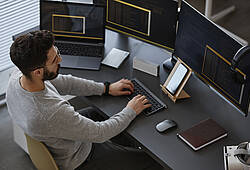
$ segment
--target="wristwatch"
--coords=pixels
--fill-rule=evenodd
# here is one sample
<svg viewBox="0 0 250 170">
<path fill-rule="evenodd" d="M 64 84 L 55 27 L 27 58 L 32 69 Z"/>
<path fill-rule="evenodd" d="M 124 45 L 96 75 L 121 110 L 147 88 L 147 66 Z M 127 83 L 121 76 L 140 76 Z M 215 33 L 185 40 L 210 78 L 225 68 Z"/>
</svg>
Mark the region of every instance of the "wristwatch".
<svg viewBox="0 0 250 170">
<path fill-rule="evenodd" d="M 105 87 L 105 90 L 104 95 L 109 95 L 109 87 L 111 83 L 110 82 L 106 82 L 104 83 Z"/>
</svg>

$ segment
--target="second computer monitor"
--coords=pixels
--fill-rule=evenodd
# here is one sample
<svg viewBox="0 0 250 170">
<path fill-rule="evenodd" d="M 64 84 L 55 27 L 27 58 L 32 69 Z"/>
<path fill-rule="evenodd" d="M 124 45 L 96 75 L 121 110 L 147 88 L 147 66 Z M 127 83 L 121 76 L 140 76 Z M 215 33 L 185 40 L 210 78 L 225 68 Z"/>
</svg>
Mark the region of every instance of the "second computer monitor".
<svg viewBox="0 0 250 170">
<path fill-rule="evenodd" d="M 249 83 L 242 83 L 237 80 L 236 75 L 246 80 L 249 73 L 250 62 L 241 62 L 238 68 L 234 72 L 231 68 L 232 60 L 235 54 L 242 46 L 239 42 L 227 34 L 220 28 L 187 3 L 182 1 L 180 13 L 175 49 L 175 55 L 192 68 L 203 81 L 211 86 L 244 114 L 247 115 L 249 107 L 249 97 L 250 87 Z"/>
<path fill-rule="evenodd" d="M 175 45 L 176 33 L 177 13 L 178 3 L 173 0 L 142 0 L 138 1 L 132 0 L 107 0 L 107 11 L 106 16 L 107 28 L 129 35 L 157 46 L 165 48 L 169 50 L 173 50 Z"/>
</svg>

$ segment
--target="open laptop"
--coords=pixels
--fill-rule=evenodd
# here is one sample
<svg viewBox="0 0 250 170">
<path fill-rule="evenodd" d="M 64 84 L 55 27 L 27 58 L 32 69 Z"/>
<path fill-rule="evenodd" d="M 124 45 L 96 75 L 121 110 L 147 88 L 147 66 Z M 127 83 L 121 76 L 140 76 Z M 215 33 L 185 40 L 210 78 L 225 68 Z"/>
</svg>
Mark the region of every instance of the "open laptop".
<svg viewBox="0 0 250 170">
<path fill-rule="evenodd" d="M 40 30 L 48 30 L 52 32 L 55 37 L 55 46 L 57 46 L 61 54 L 62 58 L 61 66 L 68 68 L 74 68 L 96 70 L 100 70 L 100 64 L 104 54 L 105 32 L 105 8 L 102 6 L 98 6 L 91 4 L 74 3 L 70 2 L 46 1 L 40 1 Z"/>
</svg>

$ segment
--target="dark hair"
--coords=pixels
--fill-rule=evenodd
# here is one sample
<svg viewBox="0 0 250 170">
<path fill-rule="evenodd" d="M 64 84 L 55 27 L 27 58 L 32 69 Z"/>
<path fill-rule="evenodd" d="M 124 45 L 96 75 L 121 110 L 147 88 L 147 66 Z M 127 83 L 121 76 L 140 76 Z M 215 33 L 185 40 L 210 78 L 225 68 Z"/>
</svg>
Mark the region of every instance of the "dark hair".
<svg viewBox="0 0 250 170">
<path fill-rule="evenodd" d="M 36 68 L 43 67 L 45 64 L 47 60 L 47 54 L 50 48 L 53 46 L 54 42 L 54 38 L 53 34 L 49 31 L 45 30 L 41 30 L 37 31 L 34 31 L 22 36 L 18 37 L 13 43 L 10 48 L 10 54 L 11 60 L 27 78 L 31 78 L 30 72 L 36 69 Z"/>
</svg>

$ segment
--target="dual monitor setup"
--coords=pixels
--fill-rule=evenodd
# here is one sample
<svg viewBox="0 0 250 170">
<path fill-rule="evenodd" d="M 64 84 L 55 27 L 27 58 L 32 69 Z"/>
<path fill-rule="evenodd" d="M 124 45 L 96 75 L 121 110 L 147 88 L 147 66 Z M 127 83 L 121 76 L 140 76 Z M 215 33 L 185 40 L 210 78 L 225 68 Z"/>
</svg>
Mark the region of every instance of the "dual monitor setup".
<svg viewBox="0 0 250 170">
<path fill-rule="evenodd" d="M 241 113 L 247 117 L 249 110 L 249 105 L 250 85 L 248 76 L 250 73 L 250 60 L 245 59 L 250 55 L 250 49 L 248 46 L 244 47 L 236 40 L 225 32 L 186 2 L 184 0 L 180 2 L 176 0 L 142 0 L 138 1 L 132 0 L 94 0 L 94 4 L 89 4 L 49 1 L 40 0 L 40 29 L 50 30 L 55 36 L 56 44 L 62 53 L 63 61 L 62 66 L 76 68 L 99 70 L 100 64 L 104 54 L 105 32 L 105 28 L 130 36 L 170 51 L 173 55 L 172 58 L 178 58 L 181 62 L 178 67 L 176 75 L 172 75 L 173 79 L 168 82 L 169 87 L 174 79 L 175 81 L 183 81 L 179 76 L 185 78 L 191 69 L 202 81 L 208 85 L 237 109 Z M 78 52 L 78 47 L 71 47 L 64 51 L 63 48 L 72 44 L 77 45 L 84 45 L 88 48 L 79 54 L 73 54 Z M 171 90 L 170 86 L 170 93 L 174 93 L 180 87 Z M 80 56 L 82 57 L 72 57 L 72 55 Z"/>
</svg>

